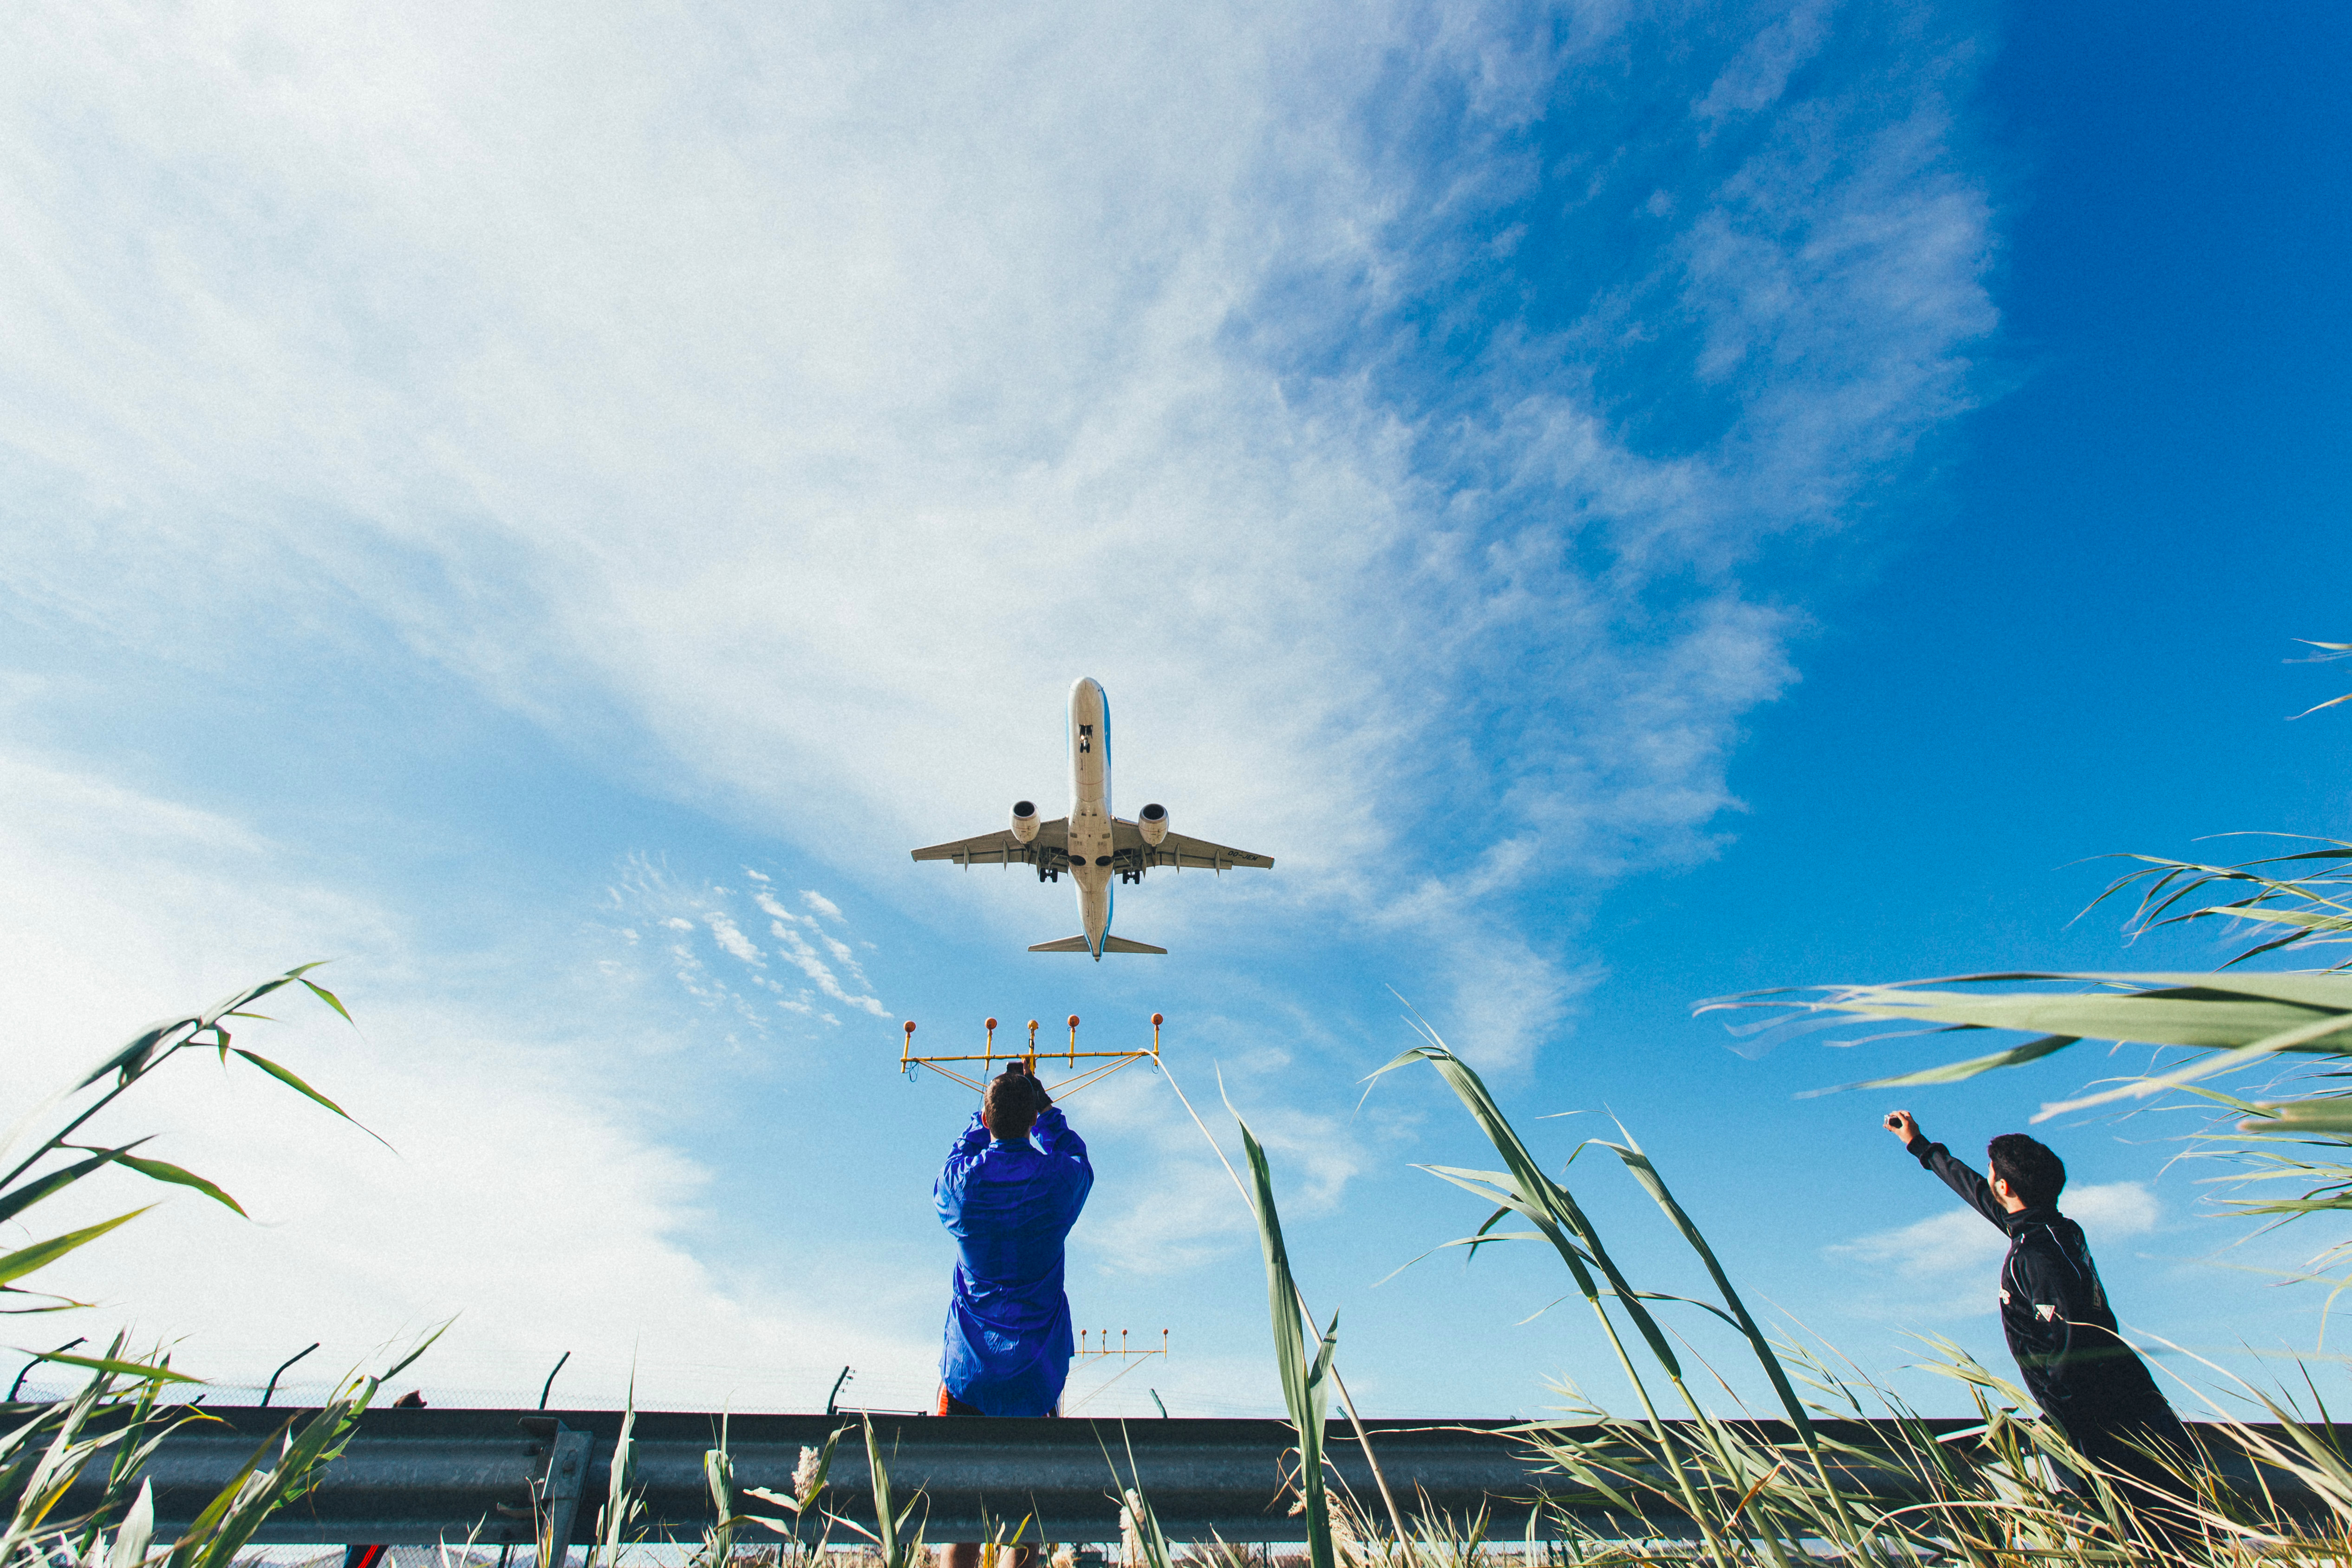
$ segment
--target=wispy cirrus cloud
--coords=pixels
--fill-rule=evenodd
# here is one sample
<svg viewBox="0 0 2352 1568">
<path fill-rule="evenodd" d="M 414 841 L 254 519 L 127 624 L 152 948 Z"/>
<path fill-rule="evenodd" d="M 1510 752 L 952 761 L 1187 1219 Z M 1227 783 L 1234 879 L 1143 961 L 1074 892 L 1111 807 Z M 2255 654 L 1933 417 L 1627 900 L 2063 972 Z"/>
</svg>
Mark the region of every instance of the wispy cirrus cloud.
<svg viewBox="0 0 2352 1568">
<path fill-rule="evenodd" d="M 793 913 L 769 891 L 770 875 L 746 871 L 751 904 L 769 917 L 766 935 L 777 945 L 765 948 L 746 933 L 734 909 L 743 893 L 714 883 L 686 883 L 644 855 L 635 855 L 605 890 L 603 913 L 626 954 L 645 946 L 644 930 L 657 933 L 653 961 L 666 967 L 682 990 L 701 1007 L 755 1036 L 765 1036 L 779 1012 L 839 1028 L 841 1020 L 825 1004 L 833 1003 L 879 1018 L 889 1017 L 845 943 L 819 928 L 815 916 Z M 841 909 L 818 893 L 807 892 L 803 898 L 845 925 Z M 808 984 L 794 985 L 770 973 L 772 957 L 800 975 Z M 620 977 L 631 968 L 628 957 L 608 957 L 601 961 L 607 976 Z M 811 937 L 833 956 L 829 966 Z"/>
<path fill-rule="evenodd" d="M 1578 890 L 1637 865 L 1708 853 L 1742 717 L 1787 686 L 1804 614 L 1754 572 L 1776 539 L 1834 528 L 1901 474 L 1909 446 L 1969 400 L 1970 346 L 1989 329 L 1990 204 L 1955 148 L 1969 12 L 1684 9 L 1648 18 L 1604 5 L 1087 14 L 1059 6 L 660 13 L 592 5 L 559 32 L 519 6 L 383 14 L 251 2 L 165 16 L 35 9 L 13 16 L 5 188 L 19 238 L 1 377 L 21 604 L 136 639 L 140 607 L 200 581 L 231 605 L 276 562 L 558 736 L 620 726 L 618 773 L 760 821 L 886 886 L 865 845 L 919 840 L 940 817 L 994 818 L 1051 741 L 1060 690 L 1084 668 L 1156 720 L 1122 745 L 1188 818 L 1280 856 L 1282 875 L 1249 897 L 1355 921 L 1462 973 L 1457 1032 L 1484 1061 L 1525 1061 L 1591 973 L 1573 937 Z M 818 927 L 782 920 L 778 952 L 826 1001 L 864 1008 L 855 966 Z"/>
<path fill-rule="evenodd" d="M 110 860 L 145 866 L 180 943 L 249 923 L 252 952 L 324 931 L 379 977 L 427 1069 L 380 1086 L 432 1168 L 368 1176 L 385 1269 L 317 1238 L 304 1266 L 353 1268 L 404 1314 L 473 1292 L 509 1360 L 546 1365 L 532 1306 L 568 1256 L 601 1279 L 688 1281 L 681 1308 L 646 1296 L 565 1322 L 622 1365 L 633 1322 L 735 1356 L 891 1360 L 919 1384 L 937 1258 L 915 1115 L 866 1087 L 883 1019 L 930 977 L 860 936 L 891 905 L 957 974 L 1046 935 L 1033 882 L 908 865 L 907 846 L 987 828 L 1061 775 L 1061 699 L 1077 673 L 1104 679 L 1119 713 L 1119 802 L 1163 800 L 1180 828 L 1276 855 L 1271 876 L 1153 883 L 1120 916 L 1184 956 L 1190 1014 L 1224 1006 L 1228 1059 L 1284 1033 L 1285 1066 L 1235 1085 L 1308 1215 L 1336 1212 L 1371 1161 L 1370 1138 L 1325 1116 L 1312 1011 L 1395 978 L 1482 1064 L 1528 1065 L 1606 966 L 1580 925 L 1601 888 L 1715 852 L 1744 723 L 1796 681 L 1828 536 L 1861 518 L 1899 529 L 1910 453 L 1969 402 L 1998 234 L 1962 119 L 1982 13 L 1966 5 L 1086 7 L 1062 4 L 688 8 L 317 5 L 228 0 L 193 8 L 23 6 L 1 15 L 0 489 L 12 722 L 53 733 L 75 791 L 16 817 L 44 855 L 101 820 L 200 824 L 145 862 L 136 832 L 15 883 L 32 930 Z M 1160 1280 L 1247 1245 L 1223 1170 L 1127 1084 L 1089 1110 L 1130 1152 L 1104 1182 L 1097 1275 Z M 486 889 L 569 922 L 609 882 L 587 956 L 501 919 L 457 958 L 480 1005 L 428 1009 L 415 936 Z M 256 790 L 383 776 L 401 788 L 257 830 Z M 604 840 L 500 860 L 556 796 L 593 798 Z M 859 1300 L 831 1314 L 777 1294 L 774 1255 L 858 1278 Z M 527 1233 L 529 1287 L 449 1273 L 428 1218 L 474 1258 Z M 690 874 L 662 870 L 679 811 L 738 836 Z M 347 716 L 429 709 L 336 773 Z M 227 734 L 247 754 L 178 793 L 154 779 Z M 483 783 L 521 729 L 542 737 L 541 772 Z M 443 713 L 478 705 L 517 721 L 441 737 Z M 150 930 L 143 961 L 210 974 Z M 1170 1373 L 1231 1397 L 1230 1364 Z M 578 1196 L 615 1183 L 607 1235 Z M 1216 1291 L 1187 1296 L 1214 1335 Z"/>
</svg>

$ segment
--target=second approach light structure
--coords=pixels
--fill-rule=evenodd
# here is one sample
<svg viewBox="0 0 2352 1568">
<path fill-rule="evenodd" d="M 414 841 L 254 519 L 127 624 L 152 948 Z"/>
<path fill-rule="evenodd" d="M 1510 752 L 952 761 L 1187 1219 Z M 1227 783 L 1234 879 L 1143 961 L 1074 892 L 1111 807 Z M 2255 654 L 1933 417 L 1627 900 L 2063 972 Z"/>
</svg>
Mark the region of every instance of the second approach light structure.
<svg viewBox="0 0 2352 1568">
<path fill-rule="evenodd" d="M 1068 730 L 1072 800 L 1066 818 L 1041 821 L 1034 801 L 1015 800 L 1008 831 L 911 851 L 913 859 L 950 861 L 962 865 L 1025 863 L 1034 867 L 1042 883 L 1068 873 L 1076 883 L 1083 928 L 1081 935 L 1031 946 L 1033 952 L 1089 953 L 1098 961 L 1104 953 L 1164 954 L 1165 949 L 1110 935 L 1115 882 L 1139 883 L 1146 870 L 1154 867 L 1209 869 L 1272 868 L 1273 858 L 1172 832 L 1165 806 L 1147 803 L 1134 821 L 1113 817 L 1110 801 L 1110 725 L 1107 696 L 1098 682 L 1082 676 L 1070 690 Z"/>
</svg>

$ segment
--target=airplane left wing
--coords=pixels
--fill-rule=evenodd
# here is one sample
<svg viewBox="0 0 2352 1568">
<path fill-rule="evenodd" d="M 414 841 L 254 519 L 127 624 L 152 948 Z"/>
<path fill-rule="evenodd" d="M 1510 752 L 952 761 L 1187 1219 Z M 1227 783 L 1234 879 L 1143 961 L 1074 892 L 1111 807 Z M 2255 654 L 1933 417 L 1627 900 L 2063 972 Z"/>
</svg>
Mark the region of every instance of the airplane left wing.
<svg viewBox="0 0 2352 1568">
<path fill-rule="evenodd" d="M 1273 858 L 1170 831 L 1157 847 L 1144 844 L 1139 829 L 1130 821 L 1114 819 L 1114 868 L 1123 871 L 1139 867 L 1171 866 L 1220 871 L 1243 867 L 1266 869 L 1274 865 Z"/>
<path fill-rule="evenodd" d="M 910 857 L 916 861 L 949 861 L 964 865 L 1016 863 L 1058 865 L 1067 862 L 1067 818 L 1041 822 L 1034 841 L 1024 845 L 1011 831 L 1005 831 L 913 850 Z"/>
</svg>

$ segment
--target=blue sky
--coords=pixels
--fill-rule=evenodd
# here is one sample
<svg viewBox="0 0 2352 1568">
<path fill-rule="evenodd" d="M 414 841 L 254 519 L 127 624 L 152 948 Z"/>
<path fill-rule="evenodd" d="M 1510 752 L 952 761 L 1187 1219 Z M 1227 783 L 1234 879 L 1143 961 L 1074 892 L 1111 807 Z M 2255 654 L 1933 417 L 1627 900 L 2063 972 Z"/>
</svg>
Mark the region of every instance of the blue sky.
<svg viewBox="0 0 2352 1568">
<path fill-rule="evenodd" d="M 1646 1144 L 1746 1287 L 1932 1405 L 1908 1333 L 1947 1333 L 1997 1358 L 1985 1244 L 1875 1129 L 1876 1097 L 1797 1095 L 1914 1061 L 1918 1046 L 1740 1053 L 1693 1001 L 1749 988 L 2013 966 L 2209 963 L 2200 943 L 2120 944 L 2084 857 L 2239 828 L 2341 831 L 2352 720 L 2282 718 L 2336 689 L 2287 658 L 2295 636 L 2344 636 L 2343 19 L 2314 5 L 2212 28 L 2186 6 L 2053 16 L 1986 5 L 1203 9 L 592 7 L 559 29 L 519 7 L 411 12 L 226 5 L 173 13 L 47 8 L 11 18 L 0 371 L 7 944 L 32 1094 L 150 1016 L 325 955 L 362 1030 L 292 1019 L 272 1040 L 398 1150 L 203 1071 L 143 1113 L 261 1222 L 174 1204 L 89 1260 L 84 1290 L 211 1375 L 251 1378 L 315 1338 L 322 1369 L 458 1313 L 421 1376 L 446 1401 L 521 1397 L 564 1350 L 571 1398 L 687 1406 L 808 1407 L 846 1363 L 877 1406 L 923 1401 L 950 1258 L 927 1188 L 967 1102 L 892 1071 L 901 1019 L 942 1043 L 983 1018 L 1084 1016 L 1108 1038 L 1166 1012 L 1170 1068 L 1206 1114 L 1223 1084 L 1273 1150 L 1309 1297 L 1342 1315 L 1342 1367 L 1369 1413 L 1532 1413 L 1564 1378 L 1619 1398 L 1601 1350 L 1534 1255 L 1392 1269 L 1484 1217 L 1411 1164 L 1483 1164 L 1467 1123 L 1426 1075 L 1359 1081 L 1410 1040 L 1390 987 L 1412 999 L 1561 1155 L 1605 1109 Z M 1093 1412 L 1276 1410 L 1248 1217 L 1168 1089 L 1134 1071 L 1072 1103 L 1103 1175 L 1071 1253 L 1081 1323 L 1172 1333 L 1169 1362 L 1072 1383 Z M 1022 951 L 1074 927 L 1066 888 L 905 860 L 1063 788 L 1061 696 L 1085 673 L 1111 693 L 1119 809 L 1165 800 L 1179 829 L 1276 855 L 1270 875 L 1158 877 L 1121 898 L 1119 928 L 1171 956 L 1097 966 Z M 2195 1348 L 2310 1346 L 2318 1299 L 2235 1266 L 2286 1266 L 2318 1238 L 2221 1248 L 2162 1120 L 2065 1127 L 2057 1137 L 2127 1321 Z M 1975 1147 L 2098 1068 L 2068 1059 L 1912 1100 L 1930 1132 Z M 1580 1162 L 1579 1183 L 1645 1284 L 1696 1282 L 1637 1192 Z"/>
</svg>

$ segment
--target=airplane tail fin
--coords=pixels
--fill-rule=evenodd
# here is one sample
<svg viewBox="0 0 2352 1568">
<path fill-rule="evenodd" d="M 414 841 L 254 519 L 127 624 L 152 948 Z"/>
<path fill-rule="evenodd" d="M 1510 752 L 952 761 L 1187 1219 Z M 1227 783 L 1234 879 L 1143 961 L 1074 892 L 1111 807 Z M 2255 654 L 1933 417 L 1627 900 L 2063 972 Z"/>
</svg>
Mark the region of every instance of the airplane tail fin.
<svg viewBox="0 0 2352 1568">
<path fill-rule="evenodd" d="M 1118 953 L 1165 955 L 1167 949 L 1114 936 L 1106 936 L 1103 946 L 1103 953 Z M 1033 945 L 1028 951 L 1045 953 L 1092 953 L 1091 946 L 1083 935 L 1052 942 Z"/>
</svg>

